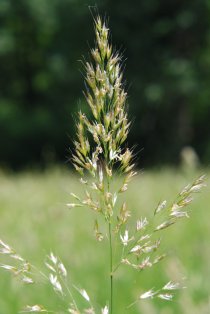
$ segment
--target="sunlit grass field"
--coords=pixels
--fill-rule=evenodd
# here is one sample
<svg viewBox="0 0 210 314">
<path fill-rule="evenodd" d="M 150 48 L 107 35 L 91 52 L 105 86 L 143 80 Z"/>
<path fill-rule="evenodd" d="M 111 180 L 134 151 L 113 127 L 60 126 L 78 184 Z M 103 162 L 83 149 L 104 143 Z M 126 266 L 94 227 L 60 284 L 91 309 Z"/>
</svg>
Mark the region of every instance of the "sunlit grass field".
<svg viewBox="0 0 210 314">
<path fill-rule="evenodd" d="M 92 300 L 101 307 L 105 305 L 109 297 L 108 288 L 108 250 L 106 241 L 98 243 L 95 239 L 93 231 L 95 214 L 84 208 L 68 209 L 65 203 L 72 202 L 70 191 L 81 196 L 83 192 L 77 176 L 67 169 L 53 168 L 44 172 L 32 171 L 17 174 L 0 171 L 0 238 L 12 246 L 19 253 L 40 269 L 45 270 L 44 261 L 47 254 L 52 251 L 61 258 L 69 273 L 69 286 L 74 284 L 87 290 Z M 179 313 L 188 314 L 206 314 L 210 312 L 210 195 L 208 185 L 203 192 L 195 195 L 195 200 L 191 206 L 190 219 L 185 219 L 161 234 L 162 242 L 162 251 L 168 253 L 167 258 L 157 265 L 138 274 L 124 265 L 117 274 L 114 292 L 114 314 L 121 314 L 125 313 L 134 314 L 154 314 L 158 313 L 165 314 Z M 173 201 L 181 189 L 201 174 L 206 173 L 208 178 L 210 174 L 209 170 L 186 171 L 174 169 L 162 169 L 160 170 L 146 170 L 140 173 L 130 185 L 127 194 L 129 208 L 133 213 L 133 219 L 146 216 L 152 220 L 154 210 L 160 200 Z M 58 313 L 62 313 L 61 303 L 49 285 L 44 283 L 26 286 L 14 278 L 11 274 L 0 268 L 0 314 L 17 314 L 25 305 L 42 304 Z M 129 310 L 125 308 L 131 303 L 143 292 L 152 288 L 158 288 L 171 279 L 182 281 L 187 288 L 179 292 L 173 301 L 140 301 Z M 4 257 L 0 255 L 1 263 L 5 262 Z M 85 302 L 78 298 L 78 302 Z"/>
</svg>

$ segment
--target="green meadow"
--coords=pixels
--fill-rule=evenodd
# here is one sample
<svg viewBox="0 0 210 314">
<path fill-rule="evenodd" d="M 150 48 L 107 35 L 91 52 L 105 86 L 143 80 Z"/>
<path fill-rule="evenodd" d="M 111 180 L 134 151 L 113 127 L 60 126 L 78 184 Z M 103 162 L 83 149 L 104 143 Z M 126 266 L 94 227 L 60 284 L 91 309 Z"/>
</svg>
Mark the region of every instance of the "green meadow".
<svg viewBox="0 0 210 314">
<path fill-rule="evenodd" d="M 108 241 L 97 242 L 93 233 L 95 213 L 85 208 L 68 209 L 65 203 L 72 202 L 71 192 L 80 195 L 84 193 L 78 177 L 72 172 L 65 168 L 51 168 L 43 172 L 35 171 L 27 171 L 22 173 L 0 172 L 0 238 L 14 248 L 17 252 L 40 270 L 45 271 L 44 262 L 47 254 L 53 252 L 60 257 L 68 272 L 68 284 L 79 302 L 86 302 L 76 292 L 73 285 L 86 290 L 93 301 L 100 308 L 106 305 L 109 296 L 108 291 L 108 274 L 109 270 L 108 259 Z M 170 314 L 174 313 L 185 314 L 205 314 L 210 313 L 210 196 L 208 185 L 202 192 L 195 195 L 195 199 L 190 208 L 190 218 L 181 220 L 176 225 L 169 228 L 165 234 L 164 230 L 159 234 L 162 240 L 161 247 L 161 252 L 167 252 L 167 257 L 154 267 L 138 273 L 125 265 L 116 274 L 114 288 L 114 314 L 121 314 L 125 313 L 134 314 Z M 159 201 L 166 200 L 171 203 L 183 187 L 205 172 L 209 178 L 210 174 L 209 169 L 200 169 L 196 171 L 188 171 L 164 168 L 165 169 L 140 171 L 138 176 L 133 179 L 126 194 L 130 210 L 134 213 L 131 218 L 135 224 L 135 219 L 147 216 L 148 220 L 152 220 L 154 211 Z M 62 302 L 56 295 L 49 284 L 42 280 L 32 285 L 25 285 L 4 269 L 0 269 L 0 314 L 15 314 L 22 310 L 25 305 L 42 304 L 56 313 L 62 313 Z M 127 306 L 137 299 L 140 294 L 152 288 L 159 288 L 170 280 L 180 281 L 185 288 L 177 292 L 173 301 L 153 300 L 146 301 L 141 300 L 128 310 Z M 1 265 L 8 262 L 7 257 L 0 254 L 0 261 Z"/>
</svg>

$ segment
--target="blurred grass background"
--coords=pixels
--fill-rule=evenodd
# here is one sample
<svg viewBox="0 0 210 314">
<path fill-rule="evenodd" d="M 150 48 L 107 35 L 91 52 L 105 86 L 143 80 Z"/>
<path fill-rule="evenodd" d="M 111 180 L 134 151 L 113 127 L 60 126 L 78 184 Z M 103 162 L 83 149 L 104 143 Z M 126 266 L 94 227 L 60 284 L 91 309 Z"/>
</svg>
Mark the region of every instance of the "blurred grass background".
<svg viewBox="0 0 210 314">
<path fill-rule="evenodd" d="M 71 200 L 70 191 L 82 195 L 79 179 L 67 169 L 58 167 L 52 167 L 42 172 L 0 173 L 0 222 L 1 238 L 13 247 L 23 256 L 39 268 L 44 269 L 45 255 L 52 251 L 60 257 L 68 269 L 70 282 L 86 289 L 93 300 L 102 305 L 108 297 L 106 288 L 108 284 L 106 277 L 108 270 L 105 242 L 97 243 L 93 235 L 94 213 L 84 208 L 69 210 L 65 204 Z M 181 221 L 165 233 L 161 233 L 163 251 L 168 252 L 168 257 L 157 266 L 140 273 L 128 269 L 124 271 L 120 270 L 116 278 L 116 296 L 115 301 L 116 313 L 127 313 L 124 307 L 131 303 L 140 293 L 154 287 L 158 288 L 170 279 L 175 280 L 181 280 L 185 277 L 184 284 L 188 288 L 178 293 L 174 301 L 169 303 L 162 301 L 141 301 L 128 312 L 134 314 L 160 313 L 165 314 L 180 313 L 187 314 L 208 314 L 210 309 L 209 297 L 210 285 L 209 278 L 210 274 L 209 263 L 210 255 L 209 240 L 210 236 L 209 223 L 210 215 L 208 210 L 210 199 L 208 188 L 204 192 L 196 195 L 196 199 L 191 206 L 192 211 L 190 219 Z M 155 207 L 160 200 L 167 199 L 170 203 L 185 185 L 204 172 L 209 176 L 210 171 L 206 169 L 188 172 L 171 168 L 157 170 L 149 170 L 144 173 L 139 174 L 131 184 L 127 193 L 129 206 L 133 213 L 134 219 L 145 215 L 149 218 L 152 218 Z M 24 286 L 9 274 L 2 270 L 0 274 L 0 314 L 6 314 L 17 313 L 26 304 L 42 303 L 53 309 L 60 307 L 58 302 L 48 285 Z"/>
</svg>

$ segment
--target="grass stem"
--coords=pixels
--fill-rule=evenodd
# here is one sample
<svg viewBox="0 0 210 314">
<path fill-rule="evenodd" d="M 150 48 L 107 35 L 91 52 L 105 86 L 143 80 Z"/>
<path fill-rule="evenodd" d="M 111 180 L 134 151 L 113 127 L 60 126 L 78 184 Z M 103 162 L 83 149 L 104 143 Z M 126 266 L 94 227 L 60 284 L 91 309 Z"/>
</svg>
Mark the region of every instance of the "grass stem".
<svg viewBox="0 0 210 314">
<path fill-rule="evenodd" d="M 113 312 L 113 263 L 112 246 L 112 236 L 111 227 L 111 223 L 109 223 L 109 241 L 110 257 L 110 314 L 114 313 Z"/>
</svg>

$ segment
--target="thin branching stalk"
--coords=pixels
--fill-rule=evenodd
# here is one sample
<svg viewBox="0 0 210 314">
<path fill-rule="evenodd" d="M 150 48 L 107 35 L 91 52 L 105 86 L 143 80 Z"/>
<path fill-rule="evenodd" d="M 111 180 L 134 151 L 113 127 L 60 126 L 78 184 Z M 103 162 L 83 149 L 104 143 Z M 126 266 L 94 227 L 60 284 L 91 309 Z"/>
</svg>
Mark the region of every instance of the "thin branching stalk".
<svg viewBox="0 0 210 314">
<path fill-rule="evenodd" d="M 114 285 L 113 280 L 113 275 L 114 277 L 113 268 L 113 257 L 112 242 L 112 238 L 111 223 L 109 223 L 109 242 L 110 258 L 110 314 L 112 314 L 113 310 L 113 291 L 114 293 L 113 288 L 114 288 L 113 283 Z"/>
</svg>

